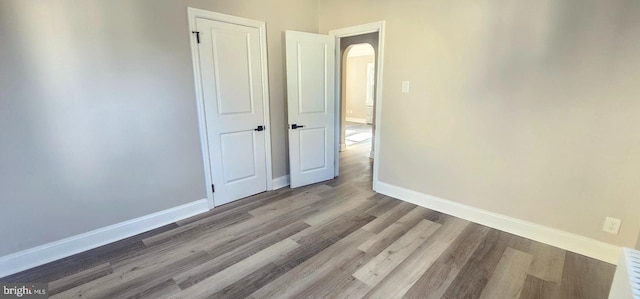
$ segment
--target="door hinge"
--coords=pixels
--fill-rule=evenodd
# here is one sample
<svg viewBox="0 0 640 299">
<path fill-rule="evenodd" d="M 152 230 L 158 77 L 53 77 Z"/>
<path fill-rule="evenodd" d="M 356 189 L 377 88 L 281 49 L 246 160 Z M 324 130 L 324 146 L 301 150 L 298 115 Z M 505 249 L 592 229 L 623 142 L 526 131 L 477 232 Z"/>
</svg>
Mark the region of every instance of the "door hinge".
<svg viewBox="0 0 640 299">
<path fill-rule="evenodd" d="M 200 42 L 200 35 L 199 37 L 200 32 L 198 31 L 192 31 L 192 33 L 196 34 L 196 40 L 199 45 Z"/>
<path fill-rule="evenodd" d="M 215 188 L 213 183 L 211 186 L 212 193 L 216 192 L 215 191 Z"/>
</svg>

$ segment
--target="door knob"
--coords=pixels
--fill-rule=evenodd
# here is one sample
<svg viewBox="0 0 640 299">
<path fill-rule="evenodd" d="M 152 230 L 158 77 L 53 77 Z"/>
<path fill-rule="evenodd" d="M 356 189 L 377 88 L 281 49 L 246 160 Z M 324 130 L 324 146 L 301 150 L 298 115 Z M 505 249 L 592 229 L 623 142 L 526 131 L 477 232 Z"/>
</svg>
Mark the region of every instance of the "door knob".
<svg viewBox="0 0 640 299">
<path fill-rule="evenodd" d="M 305 126 L 301 125 L 293 124 L 291 125 L 291 129 L 303 128 Z"/>
<path fill-rule="evenodd" d="M 258 127 L 253 130 L 257 131 L 263 131 L 264 130 L 264 126 L 260 125 L 258 126 L 256 126 Z"/>
</svg>

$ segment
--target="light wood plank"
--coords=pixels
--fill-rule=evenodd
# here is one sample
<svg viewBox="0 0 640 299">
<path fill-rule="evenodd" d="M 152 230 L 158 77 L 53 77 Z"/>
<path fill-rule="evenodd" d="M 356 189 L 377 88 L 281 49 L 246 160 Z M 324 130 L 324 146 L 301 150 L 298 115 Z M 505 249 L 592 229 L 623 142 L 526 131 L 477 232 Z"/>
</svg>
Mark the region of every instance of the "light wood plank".
<svg viewBox="0 0 640 299">
<path fill-rule="evenodd" d="M 172 242 L 154 247 L 145 250 L 146 253 L 113 265 L 114 271 L 128 271 L 121 268 L 137 268 L 160 267 L 165 263 L 171 262 L 174 257 L 186 256 L 194 252 L 203 251 L 216 251 L 216 254 L 222 254 L 234 248 L 226 245 L 233 242 L 233 246 L 240 246 L 250 242 L 262 235 L 268 230 L 275 230 L 281 227 L 288 225 L 306 217 L 316 211 L 312 207 L 306 206 L 307 207 L 286 209 L 286 216 L 282 215 L 273 218 L 270 214 L 265 214 L 253 217 L 247 220 L 228 227 L 223 230 L 216 230 L 212 232 L 206 232 L 197 235 L 187 241 L 177 243 Z M 222 246 L 226 250 L 219 250 Z"/>
<path fill-rule="evenodd" d="M 141 268 L 132 267 L 122 271 L 115 271 L 111 274 L 95 279 L 89 282 L 52 296 L 49 298 L 123 298 L 135 296 L 159 285 L 171 278 L 171 276 L 182 272 L 199 264 L 211 258 L 206 252 L 198 252 L 184 256 L 174 256 L 163 260 L 159 265 L 151 265 Z"/>
<path fill-rule="evenodd" d="M 253 269 L 262 267 L 270 263 L 283 258 L 291 251 L 300 245 L 292 240 L 287 238 L 221 271 L 186 289 L 171 298 L 205 298 L 214 294 L 253 272 Z"/>
<path fill-rule="evenodd" d="M 251 298 L 282 298 L 293 297 L 323 277 L 330 273 L 332 269 L 352 259 L 360 253 L 355 246 L 373 235 L 369 232 L 359 229 L 343 239 L 307 260 L 252 294 Z"/>
<path fill-rule="evenodd" d="M 217 255 L 212 259 L 176 275 L 173 277 L 178 285 L 182 288 L 187 288 L 231 266 L 236 263 L 245 259 L 277 243 L 286 238 L 309 227 L 309 226 L 301 221 L 288 225 L 249 242 L 223 254 Z"/>
<path fill-rule="evenodd" d="M 466 263 L 490 230 L 489 228 L 475 224 L 470 224 L 441 256 L 419 279 L 404 296 L 406 298 L 423 298 L 434 299 L 441 298 L 453 281 L 459 274 L 461 269 Z"/>
<path fill-rule="evenodd" d="M 525 253 L 511 248 L 507 248 L 504 253 L 494 272 L 480 296 L 481 299 L 506 298 L 505 299 L 513 298 L 515 299 L 520 297 L 520 293 L 524 285 L 528 270 L 533 258 L 531 254 Z"/>
<path fill-rule="evenodd" d="M 445 292 L 442 298 L 452 299 L 465 298 L 479 298 L 481 293 L 500 260 L 511 238 L 510 235 L 495 230 L 491 230 L 482 241 L 464 266 Z"/>
<path fill-rule="evenodd" d="M 397 205 L 401 202 L 393 198 L 377 193 L 367 199 L 374 201 L 378 203 L 382 203 L 382 205 L 379 205 L 374 208 L 365 211 L 365 213 L 378 217 L 379 217 L 383 214 Z"/>
<path fill-rule="evenodd" d="M 554 290 L 553 294 L 555 298 L 607 298 L 609 293 L 615 269 L 615 266 L 599 261 L 568 251 L 565 255 L 565 259 L 562 282 L 559 284 L 559 288 Z"/>
<path fill-rule="evenodd" d="M 342 265 L 334 271 L 308 289 L 304 291 L 299 295 L 303 296 L 307 294 L 312 298 L 362 298 L 372 287 L 355 278 L 352 274 L 376 256 L 363 252 L 359 252 L 356 256 Z M 335 285 L 340 285 L 339 287 L 327 288 L 326 284 Z"/>
<path fill-rule="evenodd" d="M 216 298 L 245 298 L 268 283 L 287 272 L 289 268 L 273 263 L 269 263 L 225 288 L 208 297 L 211 299 Z"/>
<path fill-rule="evenodd" d="M 169 279 L 153 287 L 143 290 L 143 291 L 133 295 L 124 297 L 118 297 L 121 298 L 144 298 L 153 299 L 162 298 L 166 298 L 177 295 L 181 290 L 172 279 Z M 115 297 L 107 297 L 110 298 L 117 298 Z"/>
<path fill-rule="evenodd" d="M 520 299 L 528 299 L 551 298 L 558 298 L 557 293 L 559 286 L 558 284 L 551 282 L 545 281 L 531 275 L 527 275 L 523 288 L 520 294 Z"/>
<path fill-rule="evenodd" d="M 174 242 L 179 243 L 184 240 L 188 240 L 195 235 L 198 235 L 204 232 L 210 233 L 244 221 L 252 217 L 252 215 L 247 213 L 240 214 L 222 214 L 215 217 L 209 217 L 184 225 L 172 230 L 143 239 L 143 243 L 148 247 L 157 245 L 166 242 L 174 241 Z"/>
<path fill-rule="evenodd" d="M 378 284 L 367 294 L 366 298 L 401 298 L 413 285 L 433 264 L 467 226 L 469 222 L 461 219 L 451 218 L 443 225 L 428 239 L 423 243 L 406 259 L 397 267 L 382 281 Z"/>
<path fill-rule="evenodd" d="M 337 186 L 322 192 L 319 192 L 318 195 L 326 199 L 344 198 L 360 193 L 361 191 L 360 189 L 356 188 L 349 184 L 345 184 L 343 185 Z"/>
<path fill-rule="evenodd" d="M 292 196 L 292 189 L 283 188 L 275 191 L 265 192 L 218 206 L 208 211 L 176 222 L 177 226 L 184 226 L 210 218 L 215 218 L 222 217 L 225 215 L 241 214 L 246 213 L 254 208 L 268 204 L 272 202 L 278 201 L 289 196 Z"/>
<path fill-rule="evenodd" d="M 349 283 L 345 284 L 341 289 L 335 289 L 325 298 L 337 298 L 335 299 L 346 298 L 353 299 L 358 298 L 362 298 L 371 290 L 371 286 L 364 283 L 352 276 L 349 276 Z"/>
<path fill-rule="evenodd" d="M 388 246 L 413 227 L 422 220 L 423 220 L 430 211 L 422 207 L 417 206 L 397 221 L 386 228 L 362 244 L 357 248 L 365 252 L 369 252 L 376 254 Z"/>
<path fill-rule="evenodd" d="M 531 265 L 528 270 L 528 274 L 546 281 L 558 283 L 562 282 L 562 274 L 563 272 L 565 255 L 566 251 L 560 249 L 555 247 L 537 242 L 532 242 L 530 245 L 530 252 L 534 257 Z"/>
<path fill-rule="evenodd" d="M 105 263 L 66 277 L 50 282 L 48 286 L 49 287 L 48 292 L 50 296 L 75 287 L 89 282 L 96 279 L 113 273 L 110 263 Z"/>
<path fill-rule="evenodd" d="M 377 234 L 396 221 L 408 213 L 417 206 L 406 202 L 402 202 L 367 225 L 363 229 L 370 232 Z"/>
<path fill-rule="evenodd" d="M 394 269 L 403 261 L 431 235 L 441 226 L 428 220 L 423 220 L 384 250 L 368 263 L 353 274 L 354 277 L 371 286 L 375 286 L 381 281 Z"/>
<path fill-rule="evenodd" d="M 315 185 L 306 191 L 272 203 L 258 207 L 249 211 L 249 214 L 256 216 L 266 214 L 271 214 L 272 216 L 276 216 L 288 211 L 310 205 L 323 197 L 318 195 L 320 192 L 333 189 L 334 188 L 324 185 Z"/>
<path fill-rule="evenodd" d="M 336 290 L 341 290 L 351 285 L 351 282 L 355 279 L 349 274 L 342 271 L 332 271 L 327 275 L 319 280 L 308 288 L 299 293 L 294 297 L 301 298 L 334 298 L 337 297 L 331 294 Z"/>
<path fill-rule="evenodd" d="M 345 211 L 349 211 L 361 206 L 366 205 L 365 210 L 375 205 L 375 202 L 366 200 L 366 195 L 362 194 L 356 194 L 346 198 L 338 203 L 332 206 L 328 207 L 324 210 L 314 214 L 304 220 L 306 223 L 313 226 L 321 224 L 336 218 L 345 213 Z"/>
<path fill-rule="evenodd" d="M 292 239 L 301 244 L 312 242 L 320 238 L 327 238 L 327 236 L 336 236 L 336 232 L 352 232 L 371 222 L 375 217 L 364 213 L 364 211 L 372 207 L 381 204 L 366 200 L 356 199 L 354 204 L 348 204 L 348 209 L 343 209 L 341 214 L 334 217 L 323 212 L 317 212 L 323 215 L 312 222 L 315 224 L 291 237 Z M 351 201 L 354 197 L 352 196 L 344 201 Z M 337 235 L 343 237 L 347 235 L 341 233 Z M 308 218 L 304 220 L 308 223 Z"/>
</svg>

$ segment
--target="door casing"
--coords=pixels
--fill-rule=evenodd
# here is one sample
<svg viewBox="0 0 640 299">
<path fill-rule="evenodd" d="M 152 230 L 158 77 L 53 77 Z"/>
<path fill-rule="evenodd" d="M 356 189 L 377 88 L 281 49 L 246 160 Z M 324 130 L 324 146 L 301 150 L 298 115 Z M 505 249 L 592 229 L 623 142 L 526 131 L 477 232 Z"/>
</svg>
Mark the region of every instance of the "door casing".
<svg viewBox="0 0 640 299">
<path fill-rule="evenodd" d="M 197 36 L 191 32 L 196 31 L 196 19 L 200 18 L 233 24 L 257 28 L 259 32 L 262 72 L 261 76 L 263 83 L 262 97 L 263 97 L 265 131 L 266 179 L 267 190 L 273 190 L 272 183 L 273 179 L 271 159 L 271 130 L 269 107 L 268 76 L 268 71 L 266 41 L 266 27 L 265 22 L 248 19 L 199 9 L 188 7 L 189 32 L 193 67 L 196 96 L 198 115 L 198 120 L 202 154 L 204 163 L 205 191 L 208 199 L 209 209 L 214 208 L 214 193 L 211 186 L 214 182 L 211 173 L 208 138 L 207 137 L 206 120 L 202 90 L 201 81 L 196 78 L 200 78 L 200 61 L 198 53 L 198 45 Z"/>
<path fill-rule="evenodd" d="M 335 49 L 336 47 L 335 90 L 335 98 L 336 102 L 335 107 L 336 118 L 335 119 L 336 123 L 335 127 L 336 131 L 335 136 L 336 140 L 335 145 L 335 176 L 339 176 L 339 170 L 340 130 L 341 130 L 340 123 L 341 107 L 340 103 L 341 99 L 341 82 L 342 62 L 340 50 L 340 38 L 376 32 L 378 33 L 378 50 L 376 60 L 376 68 L 377 78 L 375 83 L 376 87 L 376 95 L 374 101 L 375 113 L 375 117 L 374 121 L 375 127 L 373 146 L 373 190 L 375 191 L 377 187 L 379 169 L 381 117 L 382 113 L 382 92 L 385 30 L 385 20 L 381 21 L 358 25 L 329 31 L 329 35 L 336 38 Z"/>
</svg>

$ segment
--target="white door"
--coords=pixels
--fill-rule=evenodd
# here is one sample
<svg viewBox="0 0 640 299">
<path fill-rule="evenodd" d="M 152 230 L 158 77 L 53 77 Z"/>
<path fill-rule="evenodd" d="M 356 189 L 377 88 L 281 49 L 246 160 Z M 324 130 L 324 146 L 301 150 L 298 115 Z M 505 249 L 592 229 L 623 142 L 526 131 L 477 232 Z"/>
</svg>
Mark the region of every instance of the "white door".
<svg viewBox="0 0 640 299">
<path fill-rule="evenodd" d="M 292 188 L 306 185 L 334 178 L 335 125 L 334 74 L 335 65 L 334 50 L 334 38 L 327 36 L 302 32 L 286 31 L 286 52 L 287 86 L 289 134 L 290 178 Z"/>
<path fill-rule="evenodd" d="M 211 174 L 215 189 L 213 194 L 215 206 L 217 206 L 267 190 L 267 183 L 264 120 L 262 67 L 259 31 L 257 28 L 198 18 L 196 24 L 200 42 L 198 48 L 208 144 Z"/>
</svg>

